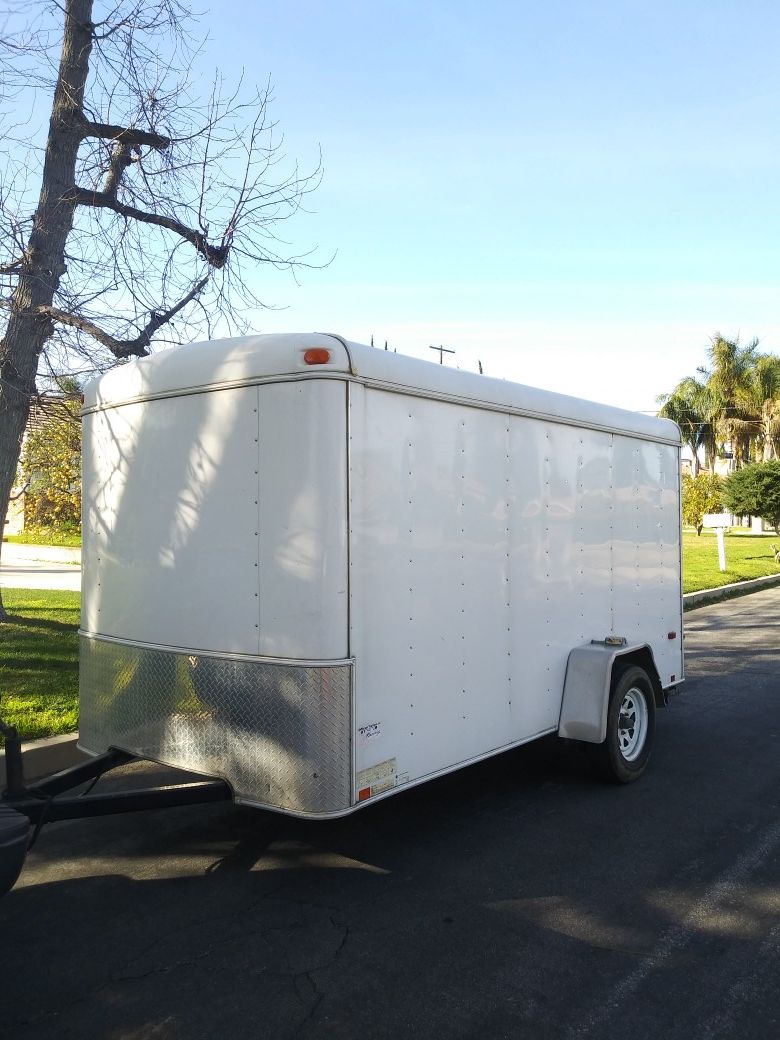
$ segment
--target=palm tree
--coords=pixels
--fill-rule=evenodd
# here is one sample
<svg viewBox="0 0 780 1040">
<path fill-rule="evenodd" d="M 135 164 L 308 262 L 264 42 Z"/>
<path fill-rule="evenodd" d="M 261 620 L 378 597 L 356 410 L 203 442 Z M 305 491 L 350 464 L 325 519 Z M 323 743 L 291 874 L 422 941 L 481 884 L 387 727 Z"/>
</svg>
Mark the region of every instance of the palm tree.
<svg viewBox="0 0 780 1040">
<path fill-rule="evenodd" d="M 699 368 L 697 377 L 685 377 L 670 394 L 659 397 L 660 415 L 678 422 L 684 441 L 693 452 L 693 476 L 700 470 L 700 450 L 704 450 L 705 465 L 714 473 L 717 443 L 730 445 L 737 468 L 752 460 L 780 458 L 780 357 L 759 352 L 759 341 L 755 338 L 743 347 L 737 338 L 730 340 L 716 333 L 711 339 L 708 354 L 709 367 Z"/>
<path fill-rule="evenodd" d="M 699 369 L 700 373 L 706 377 L 706 387 L 712 402 L 712 415 L 717 435 L 730 444 L 738 467 L 750 461 L 752 442 L 760 437 L 762 426 L 762 403 L 757 402 L 756 387 L 756 367 L 763 357 L 758 350 L 759 342 L 756 338 L 744 346 L 740 345 L 738 337 L 731 341 L 718 334 L 712 337 L 708 353 L 710 368 Z"/>
<path fill-rule="evenodd" d="M 758 358 L 753 371 L 752 391 L 753 407 L 760 415 L 760 433 L 757 438 L 763 461 L 769 461 L 780 456 L 780 357 L 773 355 L 763 355 Z"/>
<path fill-rule="evenodd" d="M 659 415 L 676 422 L 680 429 L 683 441 L 690 449 L 693 455 L 692 468 L 692 476 L 697 476 L 701 467 L 700 450 L 704 449 L 705 463 L 713 473 L 716 449 L 715 426 L 713 420 L 713 402 L 712 397 L 706 385 L 693 377 L 685 377 L 670 394 L 659 397 L 658 401 L 662 406 L 659 411 Z"/>
</svg>

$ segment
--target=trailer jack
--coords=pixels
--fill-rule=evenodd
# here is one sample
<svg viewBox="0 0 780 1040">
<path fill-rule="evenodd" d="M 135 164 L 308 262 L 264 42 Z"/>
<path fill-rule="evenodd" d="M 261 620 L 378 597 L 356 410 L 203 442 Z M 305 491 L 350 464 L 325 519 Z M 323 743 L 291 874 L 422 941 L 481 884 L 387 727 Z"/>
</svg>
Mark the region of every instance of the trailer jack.
<svg viewBox="0 0 780 1040">
<path fill-rule="evenodd" d="M 36 840 L 44 824 L 59 821 L 230 800 L 233 794 L 228 783 L 220 779 L 186 780 L 180 783 L 125 791 L 92 793 L 92 786 L 108 771 L 141 759 L 125 751 L 112 749 L 87 761 L 29 784 L 25 782 L 21 743 L 15 727 L 9 726 L 0 719 L 0 731 L 5 739 L 6 765 L 6 788 L 0 797 L 0 897 L 11 888 L 19 876 L 28 850 Z M 91 782 L 91 787 L 78 794 L 68 793 Z"/>
</svg>

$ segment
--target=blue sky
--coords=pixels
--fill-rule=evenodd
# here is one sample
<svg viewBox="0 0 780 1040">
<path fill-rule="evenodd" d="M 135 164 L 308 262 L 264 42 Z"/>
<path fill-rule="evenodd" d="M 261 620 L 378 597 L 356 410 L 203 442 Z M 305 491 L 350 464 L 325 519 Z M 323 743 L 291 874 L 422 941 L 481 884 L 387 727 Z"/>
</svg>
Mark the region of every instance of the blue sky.
<svg viewBox="0 0 780 1040">
<path fill-rule="evenodd" d="M 710 334 L 759 336 L 766 349 L 780 352 L 778 221 L 780 191 L 778 130 L 780 7 L 777 3 L 608 0 L 503 3 L 314 2 L 249 4 L 223 0 L 200 23 L 211 36 L 204 62 L 262 84 L 270 74 L 285 153 L 310 169 L 322 150 L 324 180 L 303 214 L 283 230 L 295 249 L 315 246 L 325 269 L 302 271 L 297 282 L 280 276 L 256 283 L 263 299 L 285 309 L 256 315 L 258 331 L 326 330 L 394 346 L 401 352 L 433 358 L 429 343 L 456 349 L 455 364 L 474 369 L 479 358 L 487 373 L 642 410 L 653 410 L 656 397 L 703 362 Z"/>
</svg>

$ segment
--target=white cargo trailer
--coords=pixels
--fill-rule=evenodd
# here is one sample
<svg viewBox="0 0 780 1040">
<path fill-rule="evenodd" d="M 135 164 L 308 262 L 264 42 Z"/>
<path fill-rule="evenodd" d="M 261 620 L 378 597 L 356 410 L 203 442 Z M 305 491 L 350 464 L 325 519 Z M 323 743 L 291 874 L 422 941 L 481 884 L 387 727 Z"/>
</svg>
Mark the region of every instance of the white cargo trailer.
<svg viewBox="0 0 780 1040">
<path fill-rule="evenodd" d="M 680 435 L 674 423 L 395 355 L 328 334 L 256 336 L 188 345 L 116 369 L 88 386 L 84 406 L 83 561 L 80 745 L 95 755 L 109 748 L 227 780 L 237 801 L 305 816 L 334 816 L 549 733 L 586 742 L 603 773 L 624 782 L 643 773 L 652 744 L 655 710 L 683 678 L 679 459 Z"/>
</svg>

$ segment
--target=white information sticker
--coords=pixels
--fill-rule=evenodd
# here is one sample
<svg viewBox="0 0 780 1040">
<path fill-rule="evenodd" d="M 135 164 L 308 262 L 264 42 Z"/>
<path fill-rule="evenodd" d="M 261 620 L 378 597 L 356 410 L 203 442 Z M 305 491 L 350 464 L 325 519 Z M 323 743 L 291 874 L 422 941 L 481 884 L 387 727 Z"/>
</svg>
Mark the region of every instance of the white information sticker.
<svg viewBox="0 0 780 1040">
<path fill-rule="evenodd" d="M 369 789 L 372 796 L 396 787 L 396 774 L 397 760 L 392 758 L 371 767 L 360 771 L 357 776 L 357 788 L 358 792 Z"/>
</svg>

